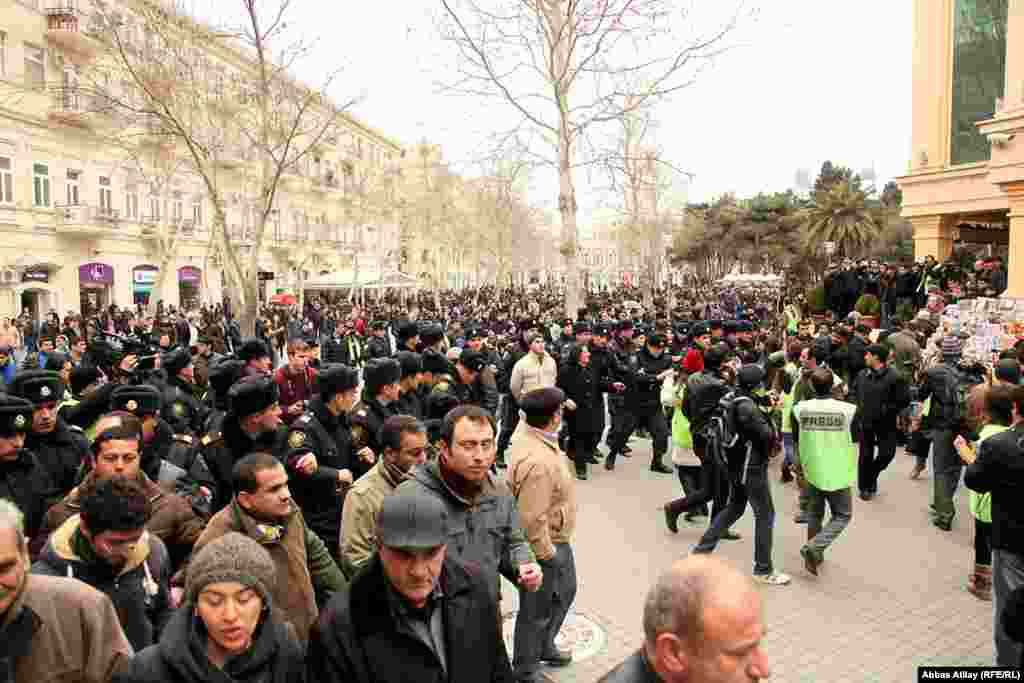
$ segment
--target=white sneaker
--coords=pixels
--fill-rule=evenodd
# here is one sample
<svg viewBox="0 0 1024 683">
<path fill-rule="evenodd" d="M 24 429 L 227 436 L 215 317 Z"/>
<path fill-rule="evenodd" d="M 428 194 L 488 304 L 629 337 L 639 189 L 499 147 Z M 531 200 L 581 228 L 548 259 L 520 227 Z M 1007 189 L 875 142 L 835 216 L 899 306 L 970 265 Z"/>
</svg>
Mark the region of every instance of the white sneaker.
<svg viewBox="0 0 1024 683">
<path fill-rule="evenodd" d="M 757 574 L 753 575 L 753 580 L 758 583 L 769 585 L 786 585 L 791 582 L 791 578 L 789 575 L 782 573 L 774 573 L 770 574 L 762 575 Z"/>
</svg>

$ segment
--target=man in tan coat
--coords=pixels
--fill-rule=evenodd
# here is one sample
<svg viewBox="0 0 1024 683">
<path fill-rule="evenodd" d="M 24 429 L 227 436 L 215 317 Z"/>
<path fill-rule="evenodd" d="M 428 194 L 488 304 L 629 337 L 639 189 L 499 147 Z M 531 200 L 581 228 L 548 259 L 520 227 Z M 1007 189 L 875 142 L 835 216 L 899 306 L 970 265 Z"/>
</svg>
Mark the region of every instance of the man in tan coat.
<svg viewBox="0 0 1024 683">
<path fill-rule="evenodd" d="M 23 516 L 18 508 L 8 500 L 0 500 L 0 615 L 7 657 L 0 658 L 0 680 L 16 683 L 59 683 L 65 681 L 84 683 L 105 683 L 127 667 L 133 651 L 123 631 L 111 600 L 103 593 L 76 579 L 30 575 L 28 541 L 25 537 Z"/>
<path fill-rule="evenodd" d="M 517 681 L 541 681 L 538 671 L 541 661 L 557 667 L 571 663 L 571 655 L 556 650 L 554 641 L 574 600 L 577 588 L 574 554 L 570 544 L 574 531 L 577 509 L 574 479 L 565 456 L 557 445 L 565 393 L 551 386 L 526 393 L 518 403 L 526 421 L 521 421 L 510 443 L 508 479 L 517 503 L 522 524 L 544 576 L 541 589 L 534 594 L 520 589 L 520 607 L 516 622 L 513 665 Z"/>
<path fill-rule="evenodd" d="M 339 543 L 342 570 L 350 580 L 371 559 L 378 546 L 376 533 L 377 515 L 384 501 L 409 475 L 411 469 L 426 462 L 427 448 L 426 428 L 420 421 L 409 415 L 396 415 L 388 418 L 383 424 L 379 438 L 384 450 L 381 458 L 374 467 L 356 482 L 346 495 L 343 508 Z"/>
<path fill-rule="evenodd" d="M 529 346 L 530 351 L 521 358 L 513 367 L 510 378 L 510 392 L 517 403 L 528 393 L 536 389 L 554 387 L 557 380 L 557 365 L 553 357 L 545 350 L 543 337 L 538 334 L 531 338 Z"/>
</svg>

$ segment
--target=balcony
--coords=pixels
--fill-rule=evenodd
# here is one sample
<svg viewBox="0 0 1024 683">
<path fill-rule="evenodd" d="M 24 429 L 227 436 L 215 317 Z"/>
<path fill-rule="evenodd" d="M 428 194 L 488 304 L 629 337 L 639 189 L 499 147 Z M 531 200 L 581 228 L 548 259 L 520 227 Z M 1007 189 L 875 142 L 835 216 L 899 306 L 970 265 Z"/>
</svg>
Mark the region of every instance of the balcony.
<svg viewBox="0 0 1024 683">
<path fill-rule="evenodd" d="M 95 58 L 100 50 L 100 44 L 85 32 L 85 15 L 76 8 L 73 0 L 68 0 L 64 2 L 54 3 L 46 8 L 47 23 L 46 38 L 49 42 L 62 50 L 67 57 L 77 64 L 83 64 Z"/>
<path fill-rule="evenodd" d="M 58 88 L 53 91 L 50 105 L 49 118 L 52 122 L 60 125 L 91 130 L 111 122 L 112 118 L 112 112 L 109 104 L 104 102 L 101 97 L 97 97 L 80 88 Z"/>
<path fill-rule="evenodd" d="M 97 237 L 111 234 L 118 226 L 120 218 L 119 211 L 105 207 L 96 207 L 85 205 L 58 205 L 56 209 L 58 218 L 56 228 L 58 234 L 86 237 Z"/>
</svg>

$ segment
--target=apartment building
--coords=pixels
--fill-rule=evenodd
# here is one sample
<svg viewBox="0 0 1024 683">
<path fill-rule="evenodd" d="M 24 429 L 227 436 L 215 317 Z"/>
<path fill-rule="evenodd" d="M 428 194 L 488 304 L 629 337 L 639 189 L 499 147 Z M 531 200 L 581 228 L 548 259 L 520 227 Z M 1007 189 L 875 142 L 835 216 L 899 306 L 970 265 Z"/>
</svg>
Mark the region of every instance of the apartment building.
<svg viewBox="0 0 1024 683">
<path fill-rule="evenodd" d="M 933 255 L 941 261 L 951 254 L 955 244 L 993 244 L 1000 250 L 1008 248 L 1010 277 L 1006 297 L 1024 298 L 1024 4 L 1012 0 L 914 0 L 914 25 L 912 105 L 912 151 L 907 174 L 897 180 L 903 194 L 903 214 L 914 226 L 915 256 Z"/>
<path fill-rule="evenodd" d="M 154 39 L 153 8 L 159 7 L 177 22 L 170 7 L 145 0 L 0 0 L 0 316 L 14 315 L 26 308 L 40 316 L 50 309 L 90 312 L 114 303 L 120 307 L 163 300 L 165 304 L 190 306 L 219 301 L 231 285 L 224 272 L 225 254 L 214 239 L 217 211 L 204 176 L 196 171 L 180 138 L 168 133 L 157 116 L 126 116 L 132 102 L 144 103 L 137 81 L 120 80 L 111 64 L 120 58 L 156 69 L 168 56 Z M 257 259 L 263 296 L 296 286 L 301 270 L 310 276 L 349 266 L 354 258 L 398 263 L 399 246 L 398 223 L 379 210 L 372 218 L 359 209 L 370 182 L 391 176 L 404 154 L 400 143 L 343 112 L 308 152 L 282 176 Z M 210 43 L 210 49 L 189 56 L 186 72 L 167 72 L 143 82 L 152 94 L 202 92 L 211 129 L 227 129 L 254 104 L 247 85 L 254 66 L 250 57 L 233 46 Z M 216 148 L 217 189 L 227 233 L 242 260 L 255 248 L 261 159 L 241 140 Z M 114 108 L 111 93 L 122 99 Z"/>
</svg>

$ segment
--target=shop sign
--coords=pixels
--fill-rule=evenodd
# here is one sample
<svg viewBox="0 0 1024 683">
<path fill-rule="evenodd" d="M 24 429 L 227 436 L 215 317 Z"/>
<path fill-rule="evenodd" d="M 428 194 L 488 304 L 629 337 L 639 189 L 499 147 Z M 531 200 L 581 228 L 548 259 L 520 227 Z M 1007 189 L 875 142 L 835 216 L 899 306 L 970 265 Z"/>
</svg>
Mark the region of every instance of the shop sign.
<svg viewBox="0 0 1024 683">
<path fill-rule="evenodd" d="M 202 270 L 193 266 L 185 266 L 178 269 L 179 283 L 198 284 L 201 282 Z"/>
<path fill-rule="evenodd" d="M 151 266 L 141 266 L 133 269 L 133 283 L 136 285 L 151 285 L 155 283 L 159 272 L 158 268 Z"/>
<path fill-rule="evenodd" d="M 21 282 L 32 282 L 49 283 L 49 272 L 45 270 L 27 270 L 22 273 Z"/>
<path fill-rule="evenodd" d="M 110 265 L 101 263 L 88 263 L 79 267 L 79 278 L 81 284 L 106 285 L 112 285 L 114 281 L 114 274 L 113 269 Z"/>
</svg>

